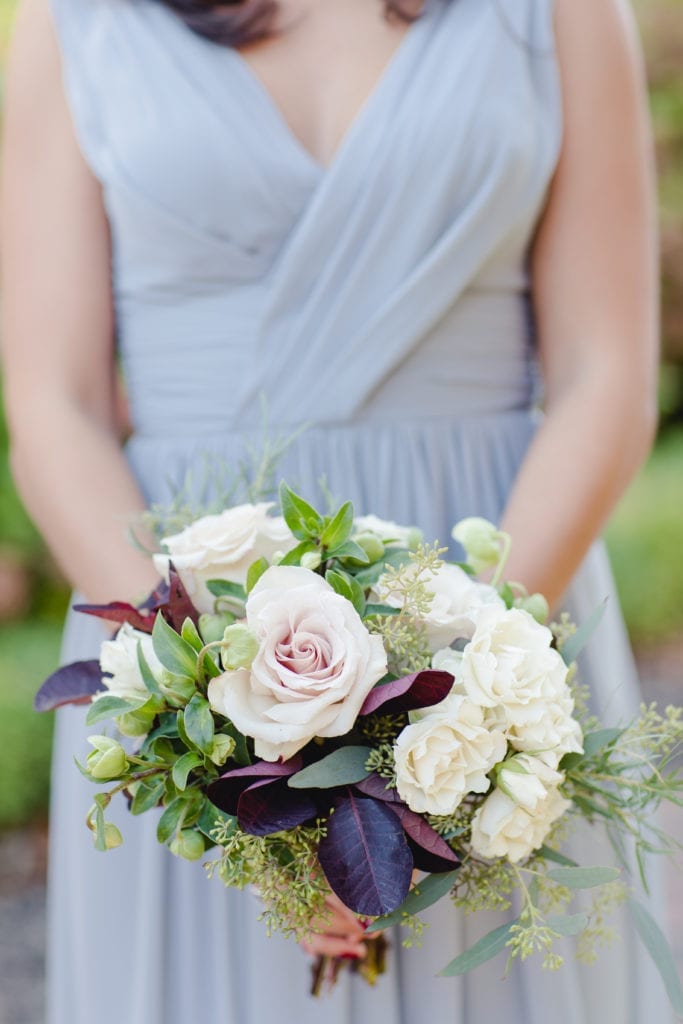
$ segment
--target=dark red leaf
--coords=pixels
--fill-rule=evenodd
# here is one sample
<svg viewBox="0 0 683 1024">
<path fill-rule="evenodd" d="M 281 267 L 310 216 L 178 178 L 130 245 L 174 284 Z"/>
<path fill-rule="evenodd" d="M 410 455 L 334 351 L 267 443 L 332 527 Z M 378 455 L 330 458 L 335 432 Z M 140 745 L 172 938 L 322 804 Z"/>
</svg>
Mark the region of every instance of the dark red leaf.
<svg viewBox="0 0 683 1024">
<path fill-rule="evenodd" d="M 446 698 L 452 689 L 454 678 L 452 674 L 444 671 L 428 669 L 375 687 L 368 695 L 360 710 L 360 715 L 368 715 L 382 708 L 382 714 L 396 714 L 434 705 Z"/>
<path fill-rule="evenodd" d="M 413 850 L 415 866 L 421 870 L 438 873 L 452 870 L 462 862 L 446 842 L 425 820 L 421 815 L 411 810 L 403 803 L 390 803 L 390 808 L 399 818 L 406 833 L 409 838 Z"/>
<path fill-rule="evenodd" d="M 345 905 L 358 914 L 376 916 L 393 911 L 401 905 L 409 891 L 413 866 L 413 858 L 400 820 L 385 803 L 358 794 L 349 788 L 344 796 L 338 798 L 333 812 L 327 822 L 327 834 L 319 844 L 319 860 L 329 884 Z"/>
<path fill-rule="evenodd" d="M 75 662 L 62 667 L 47 678 L 38 691 L 34 699 L 34 707 L 36 711 L 49 711 L 66 704 L 85 704 L 90 703 L 92 696 L 103 689 L 103 673 L 97 660 Z"/>
<path fill-rule="evenodd" d="M 355 788 L 364 794 L 387 803 L 402 803 L 401 799 L 397 791 L 394 787 L 387 788 L 387 781 L 375 772 L 361 781 L 355 784 Z"/>
<path fill-rule="evenodd" d="M 242 792 L 238 802 L 237 811 L 238 824 L 244 831 L 254 835 L 263 836 L 290 829 L 316 817 L 318 811 L 316 802 L 308 792 L 292 789 L 287 786 L 285 778 L 279 779 L 267 779 L 254 783 Z"/>
<path fill-rule="evenodd" d="M 180 632 L 185 618 L 190 618 L 194 625 L 198 625 L 199 613 L 193 604 L 185 587 L 172 562 L 169 565 L 169 577 L 168 600 L 166 606 L 160 606 L 165 618 L 176 631 Z"/>
<path fill-rule="evenodd" d="M 146 633 L 151 634 L 155 619 L 155 614 L 141 611 L 129 603 L 116 601 L 105 605 L 85 604 L 77 604 L 73 606 L 75 611 L 122 624 L 127 622 L 134 628 Z"/>
<path fill-rule="evenodd" d="M 207 795 L 211 802 L 226 813 L 236 816 L 240 797 L 245 790 L 259 780 L 272 781 L 279 779 L 285 779 L 299 771 L 303 765 L 302 757 L 298 754 L 284 762 L 275 762 L 259 761 L 252 765 L 230 770 L 208 786 Z"/>
</svg>

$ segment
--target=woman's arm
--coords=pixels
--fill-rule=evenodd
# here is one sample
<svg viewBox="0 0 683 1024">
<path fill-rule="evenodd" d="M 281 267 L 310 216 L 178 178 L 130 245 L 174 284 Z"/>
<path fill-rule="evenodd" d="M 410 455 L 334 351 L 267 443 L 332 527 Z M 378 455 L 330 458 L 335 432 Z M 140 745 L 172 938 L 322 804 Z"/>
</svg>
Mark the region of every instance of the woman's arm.
<svg viewBox="0 0 683 1024">
<path fill-rule="evenodd" d="M 532 284 L 546 397 L 546 417 L 523 464 L 504 515 L 503 526 L 514 538 L 508 576 L 546 594 L 552 605 L 558 602 L 589 546 L 650 448 L 656 423 L 656 383 L 658 344 L 658 278 L 655 193 L 652 150 L 641 56 L 627 0 L 556 0 L 556 32 L 563 92 L 564 134 L 562 153 L 532 252 Z"/>
<path fill-rule="evenodd" d="M 125 527 L 130 515 L 144 505 L 121 451 L 118 436 L 108 227 L 99 189 L 77 146 L 62 86 L 60 60 L 45 0 L 25 0 L 17 18 L 6 83 L 1 204 L 3 370 L 13 470 L 24 501 L 70 581 L 93 600 L 137 597 L 152 588 L 157 577 L 149 562 L 126 542 Z"/>
</svg>

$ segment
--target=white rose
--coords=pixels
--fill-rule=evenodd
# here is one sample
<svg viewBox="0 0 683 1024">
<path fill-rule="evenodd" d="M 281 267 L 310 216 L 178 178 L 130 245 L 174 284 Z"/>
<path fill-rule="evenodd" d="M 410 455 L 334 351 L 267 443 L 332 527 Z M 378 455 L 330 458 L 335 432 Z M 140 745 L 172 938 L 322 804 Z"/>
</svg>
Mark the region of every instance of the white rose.
<svg viewBox="0 0 683 1024">
<path fill-rule="evenodd" d="M 103 683 L 107 688 L 107 692 L 121 698 L 134 700 L 150 694 L 145 686 L 139 666 L 137 654 L 138 641 L 142 646 L 142 651 L 146 661 L 154 677 L 159 680 L 164 670 L 154 652 L 151 635 L 135 630 L 129 623 L 124 623 L 114 639 L 103 642 L 100 651 L 100 666 L 102 671 L 111 675 L 103 677 Z"/>
<path fill-rule="evenodd" d="M 570 752 L 583 753 L 583 734 L 580 724 L 573 716 L 574 702 L 567 686 L 564 695 L 555 700 L 542 701 L 514 707 L 506 732 L 511 745 L 517 750 L 531 752 L 552 768 L 556 768 L 564 755 Z"/>
<path fill-rule="evenodd" d="M 293 548 L 297 543 L 282 517 L 272 517 L 267 514 L 271 503 L 237 505 L 217 515 L 207 515 L 197 520 L 177 534 L 163 538 L 162 542 L 168 553 L 154 555 L 154 564 L 158 571 L 167 578 L 169 561 L 172 561 L 196 608 L 201 612 L 213 612 L 214 598 L 206 587 L 206 580 L 218 579 L 244 584 L 250 564 L 260 557 L 271 559 L 278 550 L 285 552 Z"/>
<path fill-rule="evenodd" d="M 537 801 L 532 814 L 498 788 L 491 793 L 474 815 L 472 823 L 471 846 L 475 853 L 486 858 L 504 857 L 515 863 L 527 857 L 542 845 L 554 822 L 563 815 L 570 806 L 570 802 L 564 798 L 556 787 L 551 787 L 546 790 L 545 798 Z"/>
<path fill-rule="evenodd" d="M 452 814 L 468 792 L 485 793 L 490 787 L 489 772 L 505 755 L 507 744 L 502 732 L 490 732 L 482 726 L 483 716 L 482 710 L 461 696 L 455 695 L 440 704 L 439 714 L 427 715 L 419 722 L 406 726 L 397 738 L 394 749 L 398 793 L 414 812 L 442 815 Z"/>
<path fill-rule="evenodd" d="M 464 688 L 471 700 L 484 707 L 493 708 L 500 706 L 504 709 L 511 724 L 517 716 L 536 704 L 561 698 L 566 692 L 567 668 L 557 651 L 551 648 L 552 634 L 548 628 L 540 624 L 527 612 L 515 608 L 508 610 L 492 607 L 481 609 L 473 636 L 463 653 L 461 676 Z"/>
<path fill-rule="evenodd" d="M 546 798 L 550 788 L 556 787 L 564 781 L 563 773 L 553 770 L 540 759 L 522 752 L 503 762 L 497 769 L 497 784 L 504 794 L 533 815 Z"/>
<path fill-rule="evenodd" d="M 385 543 L 394 542 L 405 548 L 414 548 L 421 539 L 421 532 L 415 527 L 401 526 L 392 521 L 383 520 L 373 514 L 354 517 L 354 534 L 373 533 Z"/>
<path fill-rule="evenodd" d="M 387 672 L 387 658 L 381 637 L 370 634 L 352 604 L 334 591 L 320 575 L 301 567 L 273 566 L 266 571 L 251 592 L 246 605 L 246 622 L 260 646 L 250 668 L 227 672 L 209 682 L 208 697 L 213 709 L 231 720 L 242 733 L 255 739 L 255 754 L 267 760 L 288 759 L 315 736 L 329 737 L 346 734 L 353 726 L 367 694 Z"/>
<path fill-rule="evenodd" d="M 504 609 L 505 605 L 497 591 L 489 585 L 477 582 L 458 566 L 445 562 L 437 572 L 424 577 L 426 589 L 434 595 L 429 610 L 423 618 L 430 651 L 435 652 L 450 645 L 456 638 L 472 638 L 480 613 L 486 608 Z M 391 591 L 381 576 L 376 587 L 381 601 L 395 607 L 401 607 L 401 596 Z"/>
</svg>

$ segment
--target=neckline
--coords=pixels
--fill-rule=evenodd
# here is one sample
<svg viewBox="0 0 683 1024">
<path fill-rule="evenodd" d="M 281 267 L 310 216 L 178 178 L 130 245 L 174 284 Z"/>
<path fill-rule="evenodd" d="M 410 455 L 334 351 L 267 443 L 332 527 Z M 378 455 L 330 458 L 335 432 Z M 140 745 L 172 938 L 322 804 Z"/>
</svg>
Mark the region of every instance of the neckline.
<svg viewBox="0 0 683 1024">
<path fill-rule="evenodd" d="M 242 53 L 234 47 L 230 48 L 229 53 L 235 65 L 261 104 L 273 127 L 286 141 L 290 148 L 307 167 L 319 176 L 329 175 L 338 163 L 353 140 L 361 129 L 402 65 L 420 31 L 429 18 L 431 4 L 426 3 L 422 13 L 409 25 L 381 71 L 375 82 L 356 111 L 329 160 L 323 161 L 316 157 L 296 134 L 270 91 Z"/>
</svg>

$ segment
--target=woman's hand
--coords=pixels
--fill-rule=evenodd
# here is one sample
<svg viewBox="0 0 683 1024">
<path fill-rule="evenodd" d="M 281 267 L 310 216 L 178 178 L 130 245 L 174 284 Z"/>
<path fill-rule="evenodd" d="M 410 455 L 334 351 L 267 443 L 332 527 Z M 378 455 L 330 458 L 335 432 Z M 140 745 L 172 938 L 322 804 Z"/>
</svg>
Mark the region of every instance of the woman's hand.
<svg viewBox="0 0 683 1024">
<path fill-rule="evenodd" d="M 360 959 L 365 957 L 367 950 L 364 940 L 365 928 L 361 918 L 347 908 L 335 894 L 330 892 L 325 901 L 330 915 L 323 920 L 312 922 L 314 929 L 319 925 L 322 931 L 313 931 L 307 940 L 299 942 L 306 953 L 315 956 L 342 957 L 347 956 Z"/>
</svg>

